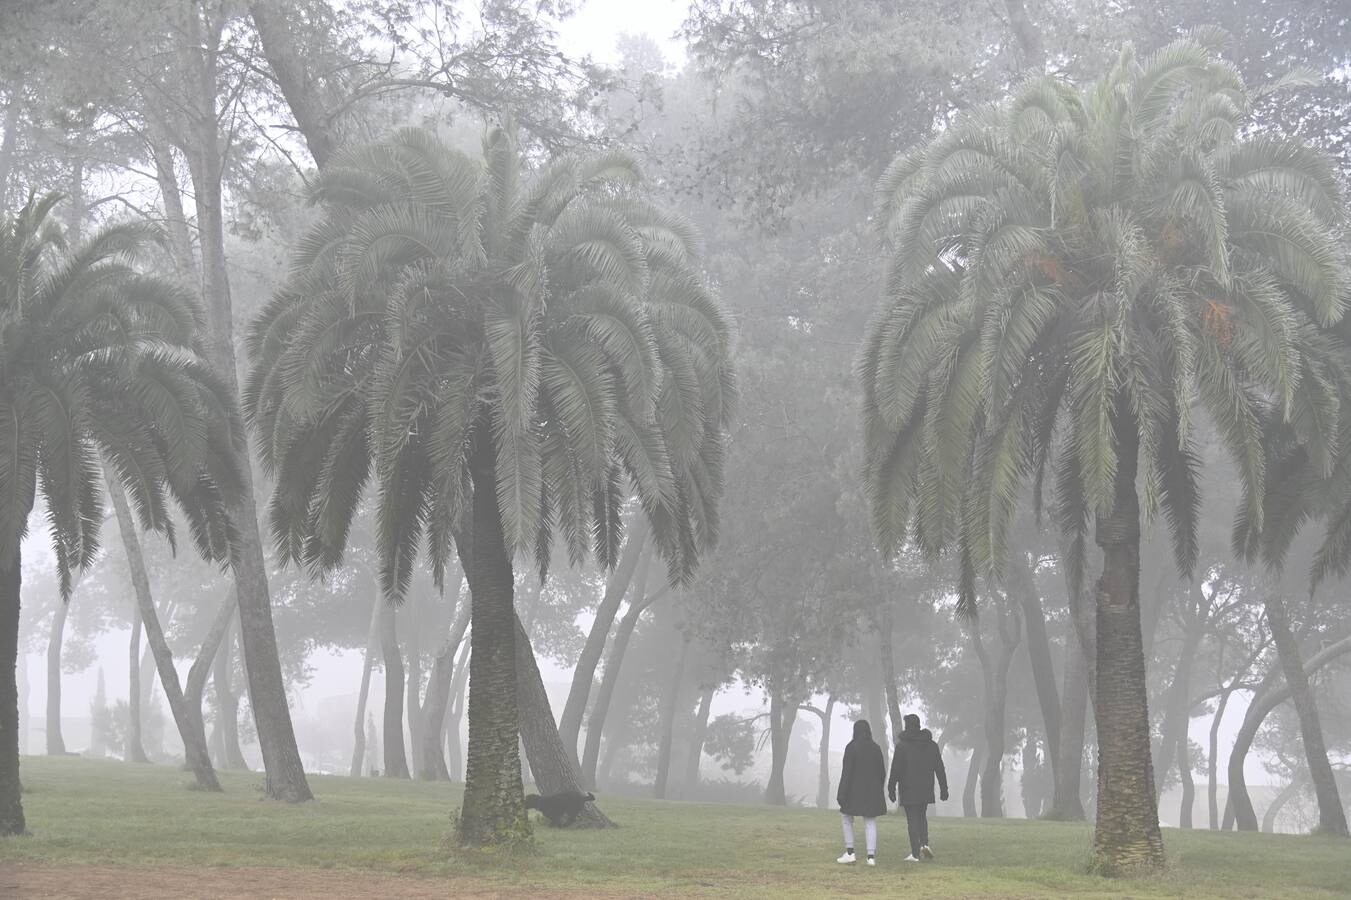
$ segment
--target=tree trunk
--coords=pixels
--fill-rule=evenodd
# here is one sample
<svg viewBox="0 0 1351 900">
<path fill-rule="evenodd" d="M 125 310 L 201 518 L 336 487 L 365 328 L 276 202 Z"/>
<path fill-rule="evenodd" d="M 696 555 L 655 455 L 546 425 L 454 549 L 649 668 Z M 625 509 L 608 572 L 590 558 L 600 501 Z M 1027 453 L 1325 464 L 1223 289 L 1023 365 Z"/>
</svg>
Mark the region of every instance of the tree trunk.
<svg viewBox="0 0 1351 900">
<path fill-rule="evenodd" d="M 0 209 L 9 210 L 9 188 L 17 142 L 21 109 L 21 90 L 17 84 L 11 83 L 4 113 L 3 136 L 0 140 Z"/>
<path fill-rule="evenodd" d="M 1071 628 L 1066 635 L 1061 700 L 1059 762 L 1054 771 L 1055 785 L 1052 806 L 1047 818 L 1069 821 L 1082 821 L 1085 817 L 1081 794 L 1081 784 L 1086 731 L 1086 717 L 1089 697 L 1087 673 L 1088 665 L 1076 633 Z"/>
<path fill-rule="evenodd" d="M 1296 773 L 1292 778 L 1281 790 L 1269 805 L 1263 816 L 1262 825 L 1262 832 L 1269 834 L 1275 833 L 1275 821 L 1280 812 L 1297 794 L 1301 785 L 1301 780 Z"/>
<path fill-rule="evenodd" d="M 991 660 L 981 637 L 978 623 L 973 620 L 971 624 L 971 641 L 980 663 L 984 679 L 984 730 L 986 753 L 980 784 L 981 802 L 981 818 L 1000 818 L 1004 816 L 1002 789 L 1002 776 L 1006 737 L 1006 712 L 1009 670 L 1021 636 L 1017 623 L 1012 623 L 1001 605 L 997 614 L 999 640 L 999 652 L 997 658 Z"/>
<path fill-rule="evenodd" d="M 264 792 L 270 798 L 299 803 L 312 799 L 297 746 L 287 700 L 272 615 L 265 558 L 255 505 L 253 471 L 246 440 L 236 448 L 241 476 L 241 493 L 228 510 L 237 530 L 238 547 L 231 560 L 240 612 L 241 641 L 250 700 L 265 771 Z M 205 22 L 194 8 L 184 49 L 196 76 L 197 95 L 191 111 L 194 143 L 187 154 L 194 187 L 210 338 L 209 349 L 210 360 L 234 396 L 239 395 L 233 331 L 232 306 L 224 246 L 222 181 L 224 170 L 218 103 L 218 56 L 224 20 L 207 12 Z"/>
<path fill-rule="evenodd" d="M 264 56 L 317 166 L 323 168 L 339 143 L 323 101 L 321 86 L 309 71 L 304 57 L 298 50 L 298 42 L 286 17 L 293 9 L 292 5 L 271 0 L 255 0 L 249 8 Z"/>
<path fill-rule="evenodd" d="M 1210 830 L 1219 830 L 1219 823 L 1217 767 L 1218 757 L 1218 731 L 1233 687 L 1221 692 L 1209 731 L 1207 770 L 1208 821 Z"/>
<path fill-rule="evenodd" d="M 409 778 L 403 731 L 403 707 L 404 671 L 396 630 L 396 611 L 390 604 L 383 603 L 380 615 L 380 635 L 384 673 L 384 700 L 382 738 L 384 749 L 383 768 L 385 777 L 405 779 Z"/>
<path fill-rule="evenodd" d="M 893 633 L 894 629 L 894 619 L 892 605 L 885 601 L 877 623 L 879 642 L 880 669 L 882 676 L 888 716 L 893 738 L 898 740 L 903 728 L 902 713 L 900 707 L 895 662 Z M 884 738 L 883 745 L 888 742 Z"/>
<path fill-rule="evenodd" d="M 510 551 L 505 545 L 498 502 L 492 424 L 485 415 L 475 425 L 470 456 L 470 471 L 473 485 L 471 547 L 457 540 L 471 593 L 473 638 L 471 645 L 468 711 L 469 727 L 466 782 L 457 836 L 462 845 L 475 846 L 529 839 L 530 825 L 524 809 L 518 741 L 519 720 L 515 647 L 517 623 L 513 607 L 514 578 Z"/>
<path fill-rule="evenodd" d="M 1005 0 L 1004 7 L 1010 21 L 1010 26 L 1016 38 L 1023 57 L 1024 68 L 1036 73 L 1044 72 L 1046 65 L 1046 56 L 1040 30 L 1030 19 L 1023 0 Z"/>
<path fill-rule="evenodd" d="M 21 796 L 18 726 L 18 692 L 17 675 L 19 640 L 21 563 L 21 540 L 17 535 L 11 546 L 0 548 L 0 836 L 25 834 L 26 825 Z"/>
<path fill-rule="evenodd" d="M 18 753 L 25 756 L 29 751 L 29 734 L 31 726 L 29 704 L 29 685 L 26 661 L 16 655 L 17 711 L 17 739 Z M 4 665 L 2 656 L 0 658 L 0 666 Z M 0 723 L 0 730 L 4 727 Z"/>
<path fill-rule="evenodd" d="M 1103 572 L 1097 587 L 1097 695 L 1095 712 L 1099 768 L 1094 849 L 1098 869 L 1109 874 L 1137 867 L 1159 867 L 1165 860 L 1152 771 L 1146 671 L 1141 632 L 1139 593 L 1140 518 L 1135 486 L 1139 435 L 1123 399 L 1113 417 L 1118 460 L 1112 512 L 1098 512 L 1095 539 L 1103 551 Z"/>
<path fill-rule="evenodd" d="M 520 619 L 516 618 L 516 652 L 521 734 L 537 789 L 545 796 L 566 792 L 583 792 L 580 773 L 562 741 L 552 713 L 551 706 L 530 643 Z M 594 803 L 586 803 L 574 824 L 579 827 L 606 828 L 615 826 Z"/>
<path fill-rule="evenodd" d="M 374 656 L 379 638 L 380 612 L 384 604 L 377 587 L 374 597 L 363 658 L 363 665 L 353 729 L 353 751 L 349 771 L 349 777 L 359 777 L 363 774 L 366 750 L 365 723 Z"/>
<path fill-rule="evenodd" d="M 886 709 L 886 691 L 880 674 L 869 672 L 864 675 L 864 708 L 873 730 L 875 741 L 883 751 L 884 768 L 889 768 L 892 743 L 888 736 L 886 724 L 890 716 Z"/>
<path fill-rule="evenodd" d="M 61 650 L 65 624 L 68 612 L 69 601 L 58 597 L 50 628 L 47 655 L 46 741 L 46 751 L 48 755 L 67 755 L 61 728 Z"/>
<path fill-rule="evenodd" d="M 797 702 L 786 698 L 780 691 L 770 691 L 770 719 L 771 769 L 766 788 L 765 800 L 768 805 L 786 806 L 785 770 L 792 730 L 797 716 Z"/>
<path fill-rule="evenodd" d="M 172 258 L 181 275 L 185 277 L 198 277 L 198 269 L 192 248 L 192 242 L 182 199 L 182 193 L 174 163 L 172 147 L 164 126 L 157 117 L 152 115 L 148 117 L 149 143 L 157 181 L 165 211 L 166 231 Z"/>
<path fill-rule="evenodd" d="M 126 762 L 141 764 L 150 763 L 143 746 L 142 735 L 142 700 L 140 670 L 141 660 L 141 637 L 142 625 L 139 604 L 134 604 L 131 615 L 132 623 L 129 650 L 129 680 L 127 733 L 124 754 Z"/>
<path fill-rule="evenodd" d="M 682 638 L 681 647 L 674 670 L 662 699 L 659 730 L 658 760 L 654 788 L 654 796 L 658 799 L 666 799 L 667 787 L 672 755 L 674 723 L 679 701 L 691 639 L 687 631 Z M 771 786 L 774 779 L 771 775 Z"/>
<path fill-rule="evenodd" d="M 452 781 L 458 782 L 463 780 L 463 749 L 461 739 L 461 723 L 464 716 L 469 669 L 468 663 L 471 646 L 467 643 L 460 653 L 451 690 L 451 700 L 449 720 L 447 726 L 447 754 L 449 762 L 448 770 Z"/>
<path fill-rule="evenodd" d="M 228 770 L 249 771 L 240 745 L 238 729 L 238 697 L 232 685 L 234 632 L 228 632 L 215 659 L 212 678 L 217 704 L 224 754 L 224 768 Z"/>
<path fill-rule="evenodd" d="M 1060 700 L 1056 683 L 1053 658 L 1041 598 L 1037 592 L 1035 576 L 1026 553 L 1020 550 L 1015 560 L 1010 563 L 1010 585 L 1017 597 L 1023 617 L 1028 658 L 1046 735 L 1047 757 L 1054 780 L 1060 767 L 1061 717 Z"/>
<path fill-rule="evenodd" d="M 449 635 L 436 654 L 430 676 L 424 712 L 422 743 L 422 761 L 418 776 L 425 780 L 452 780 L 443 751 L 446 716 L 454 673 L 455 657 L 469 624 L 470 604 L 466 601 L 460 607 L 450 629 Z M 454 580 L 454 596 L 458 598 L 462 574 Z"/>
<path fill-rule="evenodd" d="M 1297 712 L 1310 780 L 1313 786 L 1319 810 L 1318 832 L 1343 837 L 1351 836 L 1334 773 L 1330 765 L 1320 717 L 1297 641 L 1292 631 L 1284 598 L 1273 593 L 1263 600 L 1281 668 Z"/>
<path fill-rule="evenodd" d="M 1161 793 L 1172 762 L 1180 758 L 1179 743 L 1186 745 L 1189 721 L 1191 694 L 1190 677 L 1197 650 L 1204 635 L 1205 621 L 1199 613 L 1187 621 L 1181 649 L 1175 664 L 1173 679 L 1168 691 L 1165 713 L 1160 732 L 1160 739 L 1152 757 L 1154 770 L 1156 799 Z"/>
<path fill-rule="evenodd" d="M 405 644 L 407 649 L 405 688 L 405 699 L 409 741 L 408 770 L 413 778 L 418 778 L 419 772 L 423 730 L 423 719 L 421 702 L 422 688 L 420 631 L 423 626 L 420 620 L 423 610 L 418 594 L 413 591 L 401 611 L 407 614 L 405 620 L 407 624 Z"/>
<path fill-rule="evenodd" d="M 559 724 L 560 737 L 577 764 L 577 746 L 581 727 L 595 678 L 595 672 L 620 606 L 633 580 L 640 558 L 646 550 L 647 525 L 645 517 L 639 516 L 637 525 L 631 530 L 618 564 L 608 577 L 604 594 L 596 612 L 596 616 L 574 670 L 570 689 Z"/>
<path fill-rule="evenodd" d="M 836 699 L 832 694 L 828 699 L 822 719 L 822 730 L 819 743 L 818 784 L 816 803 L 818 808 L 825 809 L 829 807 L 830 795 L 830 740 L 833 711 Z"/>
<path fill-rule="evenodd" d="M 1178 759 L 1181 787 L 1181 794 L 1179 816 L 1179 828 L 1188 829 L 1193 828 L 1193 809 L 1195 801 L 1195 785 L 1193 776 L 1190 752 L 1190 743 L 1185 734 L 1182 740 L 1176 744 L 1178 751 Z"/>
<path fill-rule="evenodd" d="M 199 789 L 218 792 L 222 789 L 210 761 L 200 704 L 194 710 L 185 700 L 170 648 L 161 628 L 155 608 L 134 519 L 123 488 L 119 481 L 105 472 L 105 478 L 117 519 L 139 612 L 155 662 L 160 681 L 184 746 L 185 760 L 192 771 Z"/>
<path fill-rule="evenodd" d="M 978 816 L 976 800 L 979 776 L 986 754 L 984 742 L 978 740 L 977 746 L 973 749 L 968 762 L 968 766 L 963 788 L 962 804 L 964 817 L 972 818 Z"/>
<path fill-rule="evenodd" d="M 708 722 L 711 712 L 711 703 L 717 687 L 711 685 L 704 688 L 701 694 L 700 702 L 692 723 L 689 745 L 689 755 L 686 761 L 686 768 L 682 785 L 682 794 L 687 797 L 692 796 L 699 784 L 700 767 L 706 735 Z"/>
</svg>

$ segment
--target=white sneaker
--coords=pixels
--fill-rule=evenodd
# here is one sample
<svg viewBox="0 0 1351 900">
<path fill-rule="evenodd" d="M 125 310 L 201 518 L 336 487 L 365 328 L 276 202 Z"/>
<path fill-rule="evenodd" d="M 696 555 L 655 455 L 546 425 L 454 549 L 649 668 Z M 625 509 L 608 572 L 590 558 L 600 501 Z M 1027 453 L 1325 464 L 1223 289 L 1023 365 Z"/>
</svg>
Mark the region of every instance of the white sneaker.
<svg viewBox="0 0 1351 900">
<path fill-rule="evenodd" d="M 875 858 L 872 855 L 867 858 L 866 864 L 869 866 L 875 866 L 876 864 Z"/>
<path fill-rule="evenodd" d="M 855 862 L 856 858 L 855 854 L 846 852 L 837 859 L 837 863 L 844 864 L 851 864 Z"/>
<path fill-rule="evenodd" d="M 902 861 L 907 862 L 911 862 L 916 863 L 920 861 L 913 855 L 909 855 Z"/>
<path fill-rule="evenodd" d="M 920 848 L 920 855 L 922 860 L 930 861 L 934 859 L 934 854 L 928 845 L 925 845 Z"/>
</svg>

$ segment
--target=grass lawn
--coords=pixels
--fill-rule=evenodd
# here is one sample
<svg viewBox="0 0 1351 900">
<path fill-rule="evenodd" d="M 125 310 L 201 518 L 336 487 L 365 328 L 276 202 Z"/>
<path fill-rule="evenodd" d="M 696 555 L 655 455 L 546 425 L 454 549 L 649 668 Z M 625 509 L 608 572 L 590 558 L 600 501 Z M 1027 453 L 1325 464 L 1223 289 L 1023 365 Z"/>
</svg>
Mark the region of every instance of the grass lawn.
<svg viewBox="0 0 1351 900">
<path fill-rule="evenodd" d="M 1086 874 L 1091 830 L 1080 824 L 932 819 L 931 833 L 938 860 L 932 864 L 904 864 L 904 820 L 893 814 L 882 821 L 878 867 L 839 866 L 840 824 L 834 811 L 604 799 L 604 808 L 622 827 L 605 832 L 536 829 L 536 849 L 515 854 L 455 851 L 445 842 L 461 794 L 455 785 L 313 776 L 315 802 L 294 807 L 261 800 L 259 774 L 223 774 L 224 795 L 186 790 L 190 775 L 163 767 L 35 757 L 22 762 L 30 837 L 0 839 L 0 869 L 35 896 L 43 894 L 23 880 L 26 872 L 58 872 L 67 884 L 98 871 L 106 887 L 62 896 L 112 895 L 105 879 L 125 876 L 128 896 L 157 896 L 143 872 L 228 878 L 231 873 L 284 869 L 294 885 L 315 878 L 313 892 L 269 887 L 275 896 L 365 896 L 356 887 L 389 879 L 423 886 L 433 895 L 520 893 L 561 897 L 683 895 L 797 897 L 902 895 L 924 897 L 1040 897 L 1072 893 L 1108 897 L 1351 897 L 1351 843 L 1324 838 L 1165 831 L 1170 863 L 1166 871 L 1147 878 L 1113 881 Z M 207 881 L 199 881 L 201 896 L 220 895 Z M 402 892 L 390 881 L 390 897 Z"/>
</svg>

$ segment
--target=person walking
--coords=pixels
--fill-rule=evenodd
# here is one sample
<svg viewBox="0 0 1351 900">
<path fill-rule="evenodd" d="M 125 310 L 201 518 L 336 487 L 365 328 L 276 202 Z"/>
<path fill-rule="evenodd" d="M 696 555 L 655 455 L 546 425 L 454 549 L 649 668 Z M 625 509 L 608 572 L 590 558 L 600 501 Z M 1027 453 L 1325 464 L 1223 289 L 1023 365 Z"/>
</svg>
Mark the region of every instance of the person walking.
<svg viewBox="0 0 1351 900">
<path fill-rule="evenodd" d="M 934 855 L 929 845 L 927 807 L 934 802 L 934 780 L 938 782 L 941 800 L 946 801 L 949 795 L 946 774 L 940 751 L 928 729 L 921 729 L 919 717 L 913 713 L 903 717 L 903 730 L 897 741 L 888 784 L 888 797 L 893 802 L 897 802 L 906 812 L 911 853 L 904 861 L 932 860 Z"/>
<path fill-rule="evenodd" d="M 881 747 L 873 740 L 869 723 L 865 719 L 854 722 L 853 738 L 845 748 L 841 775 L 837 792 L 837 802 L 840 807 L 846 852 L 836 860 L 844 865 L 856 862 L 854 819 L 859 816 L 864 820 L 868 866 L 874 866 L 877 846 L 877 817 L 886 815 L 887 809 L 884 793 L 886 769 Z"/>
</svg>

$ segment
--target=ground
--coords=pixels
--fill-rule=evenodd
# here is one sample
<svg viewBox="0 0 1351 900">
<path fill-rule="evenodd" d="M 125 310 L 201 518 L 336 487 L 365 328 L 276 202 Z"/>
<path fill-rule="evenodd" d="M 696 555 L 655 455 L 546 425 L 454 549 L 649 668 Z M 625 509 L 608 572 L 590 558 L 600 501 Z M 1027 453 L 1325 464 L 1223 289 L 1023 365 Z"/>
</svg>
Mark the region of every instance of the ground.
<svg viewBox="0 0 1351 900">
<path fill-rule="evenodd" d="M 191 791 L 187 773 L 167 768 L 75 759 L 24 758 L 22 769 L 31 837 L 0 839 L 0 898 L 341 898 L 478 896 L 587 897 L 710 896 L 761 897 L 886 896 L 1033 898 L 1069 894 L 1111 897 L 1265 898 L 1351 896 L 1351 844 L 1330 838 L 1165 831 L 1170 866 L 1153 877 L 1113 881 L 1086 874 L 1091 833 L 1084 824 L 933 819 L 931 831 L 937 862 L 905 865 L 903 816 L 883 819 L 877 868 L 835 864 L 840 848 L 839 816 L 827 811 L 600 798 L 622 828 L 600 832 L 537 828 L 536 849 L 510 856 L 454 850 L 446 841 L 460 792 L 455 785 L 314 776 L 315 802 L 294 807 L 261 799 L 259 774 L 224 773 L 224 795 Z"/>
</svg>

